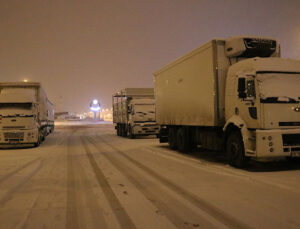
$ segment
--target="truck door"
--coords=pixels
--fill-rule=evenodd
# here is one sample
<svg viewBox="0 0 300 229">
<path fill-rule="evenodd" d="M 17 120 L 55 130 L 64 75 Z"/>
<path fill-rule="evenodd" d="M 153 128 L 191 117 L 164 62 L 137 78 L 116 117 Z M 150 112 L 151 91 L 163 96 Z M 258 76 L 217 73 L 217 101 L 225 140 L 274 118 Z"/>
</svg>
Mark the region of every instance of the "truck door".
<svg viewBox="0 0 300 229">
<path fill-rule="evenodd" d="M 240 116 L 245 122 L 246 123 L 248 128 L 259 128 L 260 115 L 260 103 L 258 98 L 257 100 L 256 91 L 256 87 L 257 89 L 255 77 L 254 75 L 245 75 L 243 74 L 237 78 L 238 82 L 237 81 L 237 86 L 238 98 L 237 103 L 235 109 L 235 114 Z"/>
</svg>

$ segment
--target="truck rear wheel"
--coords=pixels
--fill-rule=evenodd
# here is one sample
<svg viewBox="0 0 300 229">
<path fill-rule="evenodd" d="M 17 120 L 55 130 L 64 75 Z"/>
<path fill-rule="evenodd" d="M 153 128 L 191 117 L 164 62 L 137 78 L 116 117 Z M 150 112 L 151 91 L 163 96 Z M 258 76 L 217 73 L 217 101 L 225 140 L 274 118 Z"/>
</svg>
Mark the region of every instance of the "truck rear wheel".
<svg viewBox="0 0 300 229">
<path fill-rule="evenodd" d="M 168 141 L 170 148 L 174 150 L 177 149 L 177 133 L 176 128 L 169 128 L 168 137 Z"/>
<path fill-rule="evenodd" d="M 189 151 L 190 151 L 191 148 L 190 143 L 188 136 L 187 130 L 183 128 L 180 128 L 177 132 L 177 139 L 176 137 L 177 143 L 177 147 L 179 151 L 185 153 Z"/>
<path fill-rule="evenodd" d="M 120 136 L 122 136 L 123 138 L 124 134 L 124 125 L 122 124 L 120 124 Z"/>
<path fill-rule="evenodd" d="M 123 127 L 123 136 L 126 137 L 127 137 L 127 124 L 124 124 Z"/>
<path fill-rule="evenodd" d="M 228 137 L 226 143 L 226 151 L 228 162 L 230 165 L 238 168 L 242 168 L 246 166 L 247 164 L 248 159 L 245 155 L 244 149 L 244 145 L 242 140 L 242 136 L 240 132 L 241 131 L 235 131 L 231 132 Z"/>
<path fill-rule="evenodd" d="M 117 124 L 117 136 L 120 136 L 120 126 L 121 125 Z"/>
<path fill-rule="evenodd" d="M 135 136 L 131 127 L 130 125 L 129 128 L 129 138 L 134 139 L 135 137 Z"/>
</svg>

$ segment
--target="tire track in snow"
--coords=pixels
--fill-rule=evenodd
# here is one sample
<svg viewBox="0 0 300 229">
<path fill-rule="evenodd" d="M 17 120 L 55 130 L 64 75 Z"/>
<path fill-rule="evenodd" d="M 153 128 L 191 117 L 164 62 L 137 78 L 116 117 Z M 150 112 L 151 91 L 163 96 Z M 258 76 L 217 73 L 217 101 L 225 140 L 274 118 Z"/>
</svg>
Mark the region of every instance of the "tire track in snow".
<svg viewBox="0 0 300 229">
<path fill-rule="evenodd" d="M 17 173 L 33 164 L 37 161 L 41 159 L 41 157 L 39 157 L 35 159 L 30 161 L 29 162 L 14 170 L 7 174 L 1 178 L 0 179 L 0 183 L 4 182 L 6 180 Z"/>
<path fill-rule="evenodd" d="M 130 157 L 113 145 L 108 142 L 102 137 L 98 135 L 99 138 L 105 143 L 117 152 L 122 156 L 139 168 L 159 181 L 191 203 L 195 205 L 202 210 L 225 225 L 230 228 L 251 228 L 251 227 L 223 211 L 217 208 L 208 202 L 191 193 L 188 192 L 178 185 L 170 181 L 159 174 L 153 170 L 134 159 Z"/>
<path fill-rule="evenodd" d="M 69 229 L 78 229 L 79 227 L 78 221 L 77 202 L 76 191 L 77 185 L 76 187 L 75 172 L 74 157 L 72 154 L 70 147 L 70 136 L 67 141 L 67 148 L 68 146 L 67 153 L 67 198 L 66 219 L 66 228 Z"/>
<path fill-rule="evenodd" d="M 122 228 L 131 229 L 135 229 L 136 227 L 133 222 L 130 218 L 125 210 L 114 193 L 111 187 L 107 181 L 103 173 L 97 164 L 90 150 L 86 144 L 83 138 L 81 136 L 81 140 L 86 152 L 88 159 L 95 174 L 97 180 L 102 190 L 112 209 L 121 227 Z"/>
<path fill-rule="evenodd" d="M 20 188 L 30 180 L 33 176 L 37 174 L 37 173 L 43 166 L 43 160 L 40 160 L 38 166 L 26 176 L 22 179 L 22 181 L 17 184 L 10 189 L 0 200 L 0 206 L 3 206 L 6 202 L 10 200 L 15 192 L 19 191 Z"/>
<path fill-rule="evenodd" d="M 186 206 L 176 199 L 163 192 L 165 191 L 158 187 L 154 190 L 149 188 L 149 180 L 144 183 L 140 181 L 147 179 L 144 177 L 137 177 L 137 173 L 130 168 L 119 160 L 113 157 L 108 154 L 104 153 L 103 155 L 121 174 L 125 175 L 128 180 L 144 195 L 146 199 L 150 201 L 157 209 L 156 214 L 163 214 L 172 224 L 178 228 L 198 228 L 196 227 L 205 228 L 214 228 L 223 226 L 224 225 L 217 222 L 218 226 L 214 225 L 205 218 L 194 212 Z M 89 138 L 87 138 L 89 142 L 95 146 L 98 150 L 103 152 L 95 142 Z M 177 213 L 173 209 L 181 209 L 181 211 L 185 212 L 185 216 Z M 172 204 L 172 207 L 169 205 Z"/>
</svg>

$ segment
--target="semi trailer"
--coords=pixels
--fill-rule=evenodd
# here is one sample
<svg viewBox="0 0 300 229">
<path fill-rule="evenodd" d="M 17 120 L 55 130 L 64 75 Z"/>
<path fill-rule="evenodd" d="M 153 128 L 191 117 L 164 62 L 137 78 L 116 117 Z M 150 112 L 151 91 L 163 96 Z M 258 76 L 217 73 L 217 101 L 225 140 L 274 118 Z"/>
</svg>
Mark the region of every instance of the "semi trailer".
<svg viewBox="0 0 300 229">
<path fill-rule="evenodd" d="M 155 121 L 155 108 L 154 93 L 153 88 L 126 88 L 119 91 L 113 95 L 113 121 L 118 136 L 120 136 L 134 138 L 137 136 L 156 135 L 159 133 L 159 127 Z"/>
<path fill-rule="evenodd" d="M 154 73 L 154 83 L 156 103 L 156 121 L 161 127 L 159 137 L 161 142 L 168 142 L 171 148 L 184 152 L 190 151 L 192 147 L 197 146 L 213 150 L 221 150 L 225 151 L 230 165 L 237 167 L 244 167 L 250 158 L 258 160 L 262 160 L 283 157 L 300 157 L 300 61 L 280 58 L 280 47 L 278 41 L 272 38 L 252 37 L 233 37 L 228 39 L 214 39 L 188 53 Z"/>
<path fill-rule="evenodd" d="M 5 83 L 0 83 L 0 145 L 17 145 L 32 144 L 37 147 L 46 137 L 50 133 L 54 131 L 54 113 L 53 104 L 48 100 L 47 96 L 40 83 L 34 82 L 9 82 Z"/>
</svg>

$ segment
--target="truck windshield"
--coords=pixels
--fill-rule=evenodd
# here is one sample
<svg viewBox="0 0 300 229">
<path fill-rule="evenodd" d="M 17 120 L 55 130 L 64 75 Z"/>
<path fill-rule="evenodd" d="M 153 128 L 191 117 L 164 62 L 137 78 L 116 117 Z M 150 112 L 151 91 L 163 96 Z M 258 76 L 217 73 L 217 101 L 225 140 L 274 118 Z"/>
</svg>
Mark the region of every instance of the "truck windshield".
<svg viewBox="0 0 300 229">
<path fill-rule="evenodd" d="M 300 73 L 275 73 L 268 72 L 266 73 L 258 73 L 257 76 L 258 87 L 259 91 L 260 99 L 262 103 L 299 103 L 300 99 Z"/>
<path fill-rule="evenodd" d="M 32 103 L 0 103 L 0 110 L 15 110 L 13 109 L 22 110 L 31 110 L 32 106 Z"/>
<path fill-rule="evenodd" d="M 154 113 L 155 111 L 155 106 L 151 104 L 137 104 L 137 106 L 135 108 L 135 112 L 137 113 L 141 112 L 139 113 Z"/>
</svg>

